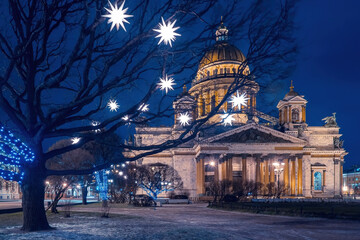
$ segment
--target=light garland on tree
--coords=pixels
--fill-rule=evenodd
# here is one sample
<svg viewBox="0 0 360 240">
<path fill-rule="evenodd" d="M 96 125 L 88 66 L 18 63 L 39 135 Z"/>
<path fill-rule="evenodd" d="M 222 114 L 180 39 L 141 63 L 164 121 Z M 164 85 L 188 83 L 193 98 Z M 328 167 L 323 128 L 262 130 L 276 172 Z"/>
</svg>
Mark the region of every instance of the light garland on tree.
<svg viewBox="0 0 360 240">
<path fill-rule="evenodd" d="M 246 93 L 242 93 L 240 96 L 238 91 L 237 90 L 236 95 L 234 95 L 232 96 L 230 101 L 228 102 L 232 103 L 232 108 L 238 107 L 238 110 L 242 110 L 241 109 L 242 104 L 243 106 L 247 106 L 247 101 L 249 98 L 248 99 Z"/>
<path fill-rule="evenodd" d="M 160 88 L 160 90 L 165 90 L 166 94 L 168 93 L 168 90 L 174 90 L 172 86 L 177 84 L 174 81 L 174 79 L 170 77 L 169 79 L 167 75 L 165 75 L 165 78 L 160 78 L 160 82 L 158 84 Z"/>
<path fill-rule="evenodd" d="M 227 126 L 229 124 L 231 127 L 232 125 L 232 121 L 234 121 L 235 120 L 233 116 L 233 114 L 227 113 L 226 112 L 226 111 L 223 112 L 225 113 L 220 116 L 222 119 L 224 126 Z"/>
<path fill-rule="evenodd" d="M 106 173 L 106 169 L 105 171 L 104 169 L 99 171 L 94 172 L 95 174 L 96 181 L 97 185 L 97 190 L 99 191 L 99 195 L 102 201 L 103 200 L 107 200 L 108 186 L 108 177 Z"/>
<path fill-rule="evenodd" d="M 174 26 L 176 22 L 176 20 L 175 20 L 172 22 L 168 21 L 168 24 L 166 24 L 162 16 L 162 23 L 159 23 L 159 29 L 152 29 L 155 31 L 159 33 L 156 37 L 156 38 L 160 38 L 158 45 L 160 45 L 162 41 L 163 42 L 167 45 L 168 43 L 172 48 L 172 41 L 174 41 L 176 37 L 177 36 L 181 36 L 181 35 L 175 32 L 175 31 L 181 27 L 175 27 L 174 29 Z"/>
<path fill-rule="evenodd" d="M 186 113 L 180 113 L 179 117 L 177 118 L 182 126 L 184 126 L 189 125 L 192 118 L 191 117 L 188 112 L 184 112 Z"/>
<path fill-rule="evenodd" d="M 133 15 L 129 15 L 125 14 L 127 12 L 128 8 L 124 9 L 125 0 L 124 0 L 120 7 L 118 9 L 116 1 L 114 5 L 113 6 L 109 0 L 110 9 L 105 8 L 106 10 L 109 14 L 105 15 L 102 15 L 102 17 L 109 18 L 108 23 L 109 25 L 111 22 L 111 26 L 110 30 L 111 32 L 116 25 L 117 30 L 119 30 L 120 25 L 124 30 L 126 33 L 126 29 L 124 25 L 124 22 L 130 24 L 126 19 L 126 18 L 133 17 Z"/>
<path fill-rule="evenodd" d="M 0 177 L 6 180 L 15 181 L 21 184 L 24 176 L 23 167 L 24 164 L 32 163 L 35 159 L 35 155 L 29 147 L 19 139 L 14 136 L 14 134 L 9 131 L 5 130 L 5 129 L 2 125 L 0 128 Z"/>
</svg>

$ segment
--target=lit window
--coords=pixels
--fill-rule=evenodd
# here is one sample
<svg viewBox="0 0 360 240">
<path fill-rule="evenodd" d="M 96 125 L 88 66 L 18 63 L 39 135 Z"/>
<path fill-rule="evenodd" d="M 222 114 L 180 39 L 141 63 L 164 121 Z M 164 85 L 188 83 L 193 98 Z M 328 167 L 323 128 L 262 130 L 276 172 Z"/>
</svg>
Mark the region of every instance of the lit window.
<svg viewBox="0 0 360 240">
<path fill-rule="evenodd" d="M 320 172 L 315 172 L 314 177 L 314 190 L 321 191 L 322 189 L 322 176 Z"/>
</svg>

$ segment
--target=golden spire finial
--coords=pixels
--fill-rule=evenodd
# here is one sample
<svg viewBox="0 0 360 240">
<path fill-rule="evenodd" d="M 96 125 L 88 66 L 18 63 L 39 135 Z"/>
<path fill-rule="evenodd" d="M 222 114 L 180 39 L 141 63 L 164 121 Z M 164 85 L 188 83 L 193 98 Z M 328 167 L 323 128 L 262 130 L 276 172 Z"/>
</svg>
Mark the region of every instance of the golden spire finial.
<svg viewBox="0 0 360 240">
<path fill-rule="evenodd" d="M 187 92 L 187 88 L 185 83 L 183 86 L 183 93 L 186 93 Z"/>
<path fill-rule="evenodd" d="M 291 82 L 290 91 L 293 91 L 294 90 L 293 81 L 292 79 Z"/>
<path fill-rule="evenodd" d="M 223 24 L 223 16 L 221 16 L 221 24 Z"/>
</svg>

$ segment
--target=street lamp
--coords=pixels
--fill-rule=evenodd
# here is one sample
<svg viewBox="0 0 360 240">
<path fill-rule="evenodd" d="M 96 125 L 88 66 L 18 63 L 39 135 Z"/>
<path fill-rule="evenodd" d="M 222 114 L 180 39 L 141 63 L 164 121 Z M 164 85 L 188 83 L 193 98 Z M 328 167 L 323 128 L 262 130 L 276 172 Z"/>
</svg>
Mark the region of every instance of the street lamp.
<svg viewBox="0 0 360 240">
<path fill-rule="evenodd" d="M 277 176 L 277 180 L 278 184 L 277 183 L 278 187 L 278 191 L 279 189 L 279 183 L 280 175 L 283 171 L 284 170 L 283 166 L 286 164 L 283 163 L 275 162 L 273 163 L 274 169 L 274 171 Z"/>
</svg>

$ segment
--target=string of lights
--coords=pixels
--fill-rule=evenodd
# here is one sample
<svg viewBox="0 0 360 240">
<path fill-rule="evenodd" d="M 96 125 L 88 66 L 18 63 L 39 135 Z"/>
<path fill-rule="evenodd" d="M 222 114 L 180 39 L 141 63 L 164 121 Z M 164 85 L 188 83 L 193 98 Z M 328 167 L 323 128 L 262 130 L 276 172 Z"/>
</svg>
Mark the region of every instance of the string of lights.
<svg viewBox="0 0 360 240">
<path fill-rule="evenodd" d="M 7 130 L 2 126 L 0 128 L 0 177 L 6 180 L 15 181 L 21 183 L 25 174 L 22 170 L 25 163 L 30 163 L 34 161 L 35 155 L 29 147 L 19 139 L 15 137 L 13 133 Z"/>
</svg>

